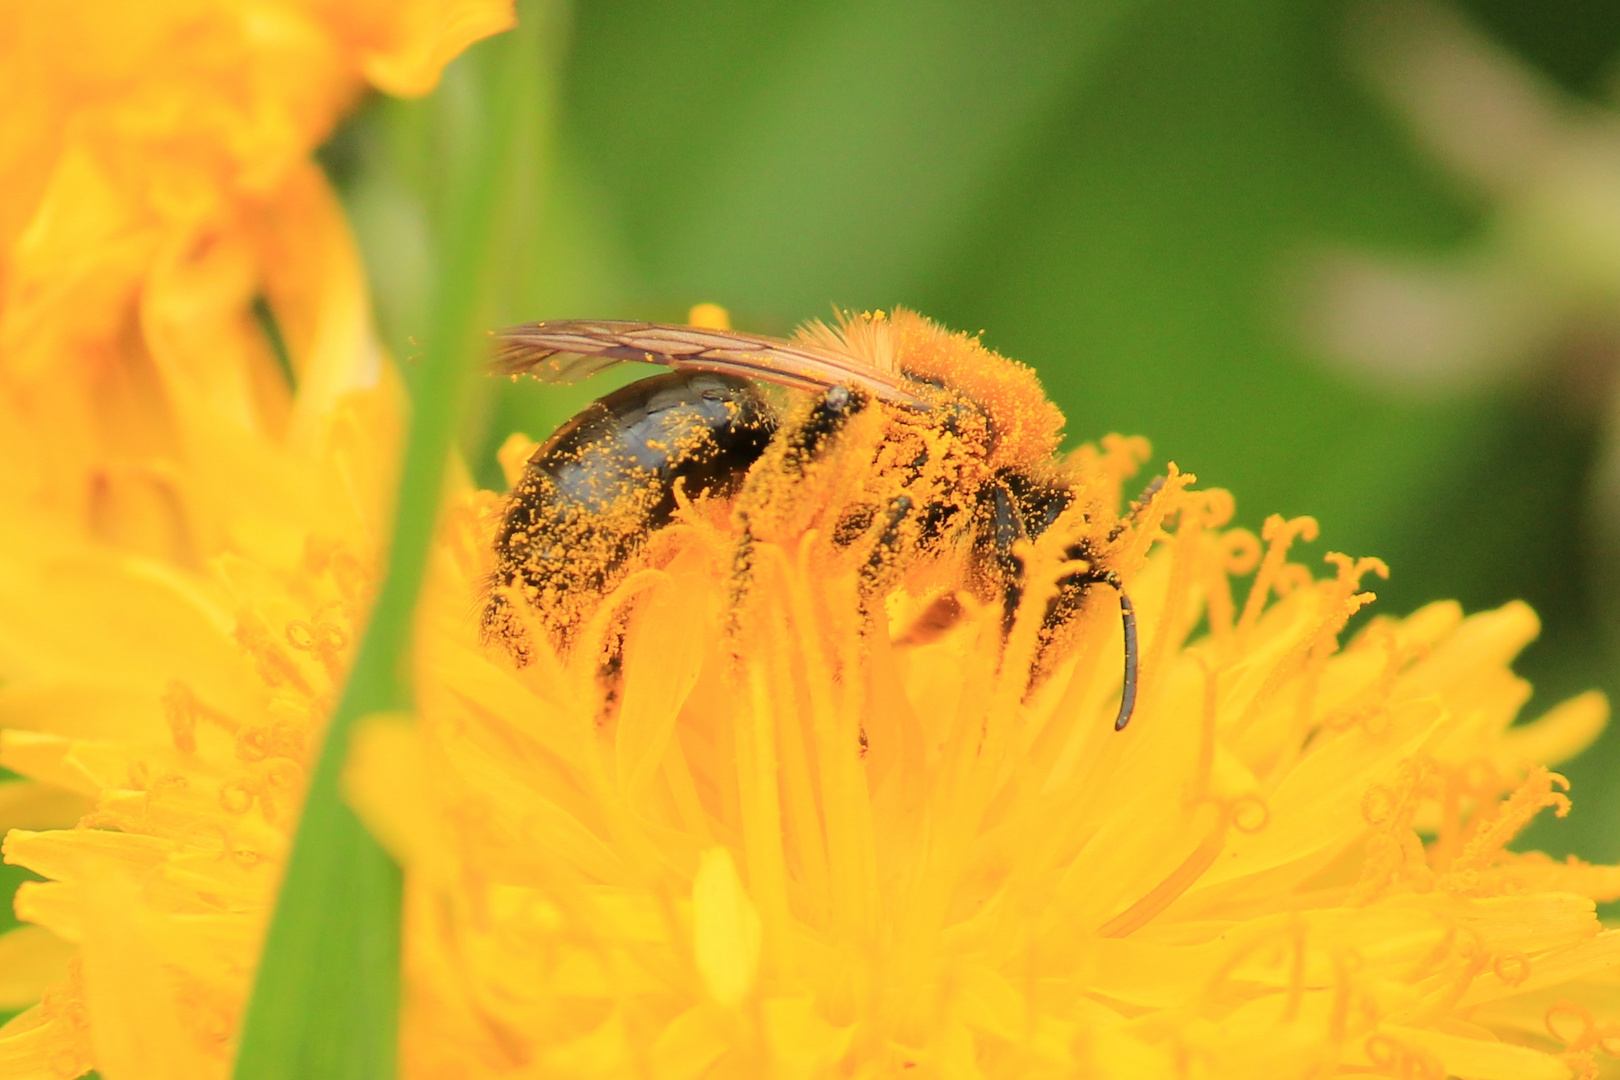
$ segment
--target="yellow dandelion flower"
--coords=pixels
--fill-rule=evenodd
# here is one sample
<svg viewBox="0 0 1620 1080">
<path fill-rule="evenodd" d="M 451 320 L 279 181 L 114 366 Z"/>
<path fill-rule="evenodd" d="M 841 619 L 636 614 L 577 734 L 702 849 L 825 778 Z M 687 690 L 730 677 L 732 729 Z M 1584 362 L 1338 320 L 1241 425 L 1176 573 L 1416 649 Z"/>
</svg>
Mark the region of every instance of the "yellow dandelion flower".
<svg viewBox="0 0 1620 1080">
<path fill-rule="evenodd" d="M 0 454 L 0 763 L 26 778 L 0 785 L 5 858 L 47 878 L 18 891 L 16 911 L 30 925 L 0 939 L 4 1009 L 32 1006 L 0 1030 L 0 1076 L 224 1077 L 310 763 L 371 594 L 398 448 L 402 397 L 372 338 L 363 274 L 346 224 L 310 153 L 367 83 L 393 93 L 424 93 L 455 51 L 511 22 L 507 0 L 407 0 L 403 3 L 186 3 L 0 7 L 0 79 L 9 102 L 0 149 Z M 254 316 L 255 300 L 278 324 L 289 372 Z"/>
<path fill-rule="evenodd" d="M 873 602 L 835 535 L 814 525 L 755 538 L 738 588 L 738 522 L 721 506 L 687 499 L 641 566 L 619 580 L 562 657 L 549 650 L 544 614 L 530 611 L 526 652 L 486 646 L 474 611 L 489 582 L 500 503 L 490 492 L 464 492 L 439 552 L 418 646 L 419 724 L 375 720 L 359 734 L 348 778 L 351 799 L 407 868 L 405 1068 L 410 1077 L 1282 1077 L 1595 1077 L 1620 1050 L 1620 932 L 1601 925 L 1594 903 L 1620 897 L 1620 868 L 1511 852 L 1506 845 L 1540 811 L 1570 808 L 1554 764 L 1586 746 L 1607 720 L 1606 702 L 1591 693 L 1516 726 L 1528 688 L 1507 666 L 1538 629 L 1524 604 L 1466 617 L 1454 602 L 1371 622 L 1344 645 L 1338 639 L 1383 564 L 1330 553 L 1323 578 L 1289 558 L 1294 542 L 1317 535 L 1313 520 L 1270 518 L 1261 536 L 1229 526 L 1232 499 L 1173 471 L 1152 499 L 1121 514 L 1122 484 L 1146 455 L 1141 441 L 1113 438 L 1079 450 L 1069 465 L 1088 515 L 1067 515 L 1022 554 L 1029 583 L 1008 635 L 1000 603 L 984 603 L 958 561 L 900 568 Z M 1085 602 L 1072 642 L 1041 660 L 1040 619 L 1078 541 L 1109 545 L 1140 618 L 1141 686 L 1133 721 L 1116 734 L 1122 629 L 1113 602 Z M 514 444 L 506 456 L 513 479 L 528 447 Z M 603 648 L 617 658 L 605 693 Z M 1231 582 L 1254 574 L 1241 601 Z"/>
</svg>

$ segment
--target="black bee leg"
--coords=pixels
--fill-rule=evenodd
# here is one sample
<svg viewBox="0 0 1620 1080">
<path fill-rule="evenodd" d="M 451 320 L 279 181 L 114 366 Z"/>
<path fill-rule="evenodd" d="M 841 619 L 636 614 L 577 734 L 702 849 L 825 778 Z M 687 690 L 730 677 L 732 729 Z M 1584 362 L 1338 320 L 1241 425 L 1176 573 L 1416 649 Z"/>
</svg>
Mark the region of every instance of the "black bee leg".
<svg viewBox="0 0 1620 1080">
<path fill-rule="evenodd" d="M 827 452 L 828 448 L 851 418 L 865 408 L 870 401 L 866 396 L 843 385 L 836 385 L 827 389 L 797 428 L 786 433 L 782 466 L 791 473 L 802 473 L 810 463 Z"/>
<path fill-rule="evenodd" d="M 1002 598 L 1004 631 L 1010 635 L 1025 594 L 1024 566 L 1017 552 L 1020 543 L 1043 535 L 1071 504 L 1072 496 L 1063 488 L 1023 481 L 1020 487 L 1015 476 L 1006 476 L 986 485 L 980 496 L 978 537 L 975 548 L 982 576 L 994 582 Z M 1087 569 L 1065 575 L 1056 582 L 1056 594 L 1047 601 L 1031 681 L 1032 685 L 1046 675 L 1048 658 L 1071 643 L 1066 635 L 1092 586 L 1102 584 L 1114 589 L 1119 597 L 1124 636 L 1124 675 L 1121 703 L 1114 725 L 1117 732 L 1127 726 L 1136 708 L 1139 681 L 1139 643 L 1135 610 L 1116 572 L 1097 568 L 1098 557 L 1090 540 L 1080 540 L 1065 549 L 1065 560 L 1087 564 Z M 1145 506 L 1164 484 L 1162 479 L 1149 486 L 1137 507 Z"/>
<path fill-rule="evenodd" d="M 1135 710 L 1138 688 L 1139 658 L 1138 631 L 1134 608 L 1116 573 L 1111 570 L 1102 580 L 1117 592 L 1120 602 L 1124 640 L 1124 671 L 1120 706 L 1114 725 L 1116 731 L 1123 730 L 1130 720 Z"/>
<path fill-rule="evenodd" d="M 866 564 L 861 569 L 861 583 L 863 592 L 869 591 L 889 564 L 900 544 L 900 529 L 913 510 L 913 501 L 909 496 L 901 495 L 891 500 L 885 525 Z"/>
<path fill-rule="evenodd" d="M 1152 480 L 1132 504 L 1132 508 L 1125 518 L 1111 530 L 1108 536 L 1110 542 L 1125 532 L 1128 522 L 1137 520 L 1146 509 L 1167 481 L 1167 477 L 1161 475 Z"/>
<path fill-rule="evenodd" d="M 790 531 L 800 523 L 804 504 L 801 487 L 783 480 L 803 481 L 815 464 L 831 452 L 849 421 L 870 404 L 871 399 L 865 392 L 838 384 L 827 389 L 796 422 L 779 430 L 742 487 L 734 517 L 740 529 L 732 559 L 729 625 L 735 633 L 738 629 L 739 611 L 748 598 L 754 565 L 754 547 L 758 542 L 775 540 L 785 529 Z"/>
<path fill-rule="evenodd" d="M 727 619 L 727 634 L 733 636 L 740 632 L 739 613 L 746 597 L 753 572 L 755 539 L 752 527 L 746 514 L 739 514 L 740 532 L 732 553 L 732 562 L 730 574 L 730 592 Z"/>
<path fill-rule="evenodd" d="M 990 527 L 991 555 L 998 567 L 1002 583 L 1003 633 L 1011 633 L 1024 592 L 1022 560 L 1015 554 L 1015 546 L 1028 538 L 1026 524 L 1012 493 L 1004 484 L 996 483 L 990 489 Z"/>
</svg>

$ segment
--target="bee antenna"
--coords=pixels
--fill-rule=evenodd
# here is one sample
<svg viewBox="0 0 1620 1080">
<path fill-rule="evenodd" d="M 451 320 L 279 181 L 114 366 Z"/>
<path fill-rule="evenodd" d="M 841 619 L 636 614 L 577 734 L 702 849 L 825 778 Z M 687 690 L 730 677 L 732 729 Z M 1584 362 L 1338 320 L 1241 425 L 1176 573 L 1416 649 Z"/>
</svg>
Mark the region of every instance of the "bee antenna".
<svg viewBox="0 0 1620 1080">
<path fill-rule="evenodd" d="M 1124 729 L 1131 719 L 1135 709 L 1138 689 L 1139 655 L 1137 623 L 1133 606 L 1116 573 L 1110 571 L 1104 580 L 1119 594 L 1124 640 L 1124 669 L 1121 702 L 1114 726 L 1116 732 Z"/>
</svg>

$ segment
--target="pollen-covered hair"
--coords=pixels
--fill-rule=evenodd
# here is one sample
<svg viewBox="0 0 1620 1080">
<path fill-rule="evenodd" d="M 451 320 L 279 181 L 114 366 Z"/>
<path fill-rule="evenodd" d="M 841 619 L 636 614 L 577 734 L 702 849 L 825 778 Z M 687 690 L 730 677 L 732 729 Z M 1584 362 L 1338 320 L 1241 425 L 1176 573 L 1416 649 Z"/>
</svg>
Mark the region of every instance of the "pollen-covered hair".
<svg viewBox="0 0 1620 1080">
<path fill-rule="evenodd" d="M 909 309 L 897 308 L 892 312 L 841 313 L 837 328 L 816 320 L 799 329 L 796 341 L 852 355 L 879 371 L 957 390 L 979 407 L 991 421 L 995 439 L 988 464 L 993 468 L 1034 465 L 1049 458 L 1057 451 L 1064 419 L 1058 408 L 1048 400 L 1033 369 L 986 348 L 975 336 L 948 330 Z"/>
</svg>

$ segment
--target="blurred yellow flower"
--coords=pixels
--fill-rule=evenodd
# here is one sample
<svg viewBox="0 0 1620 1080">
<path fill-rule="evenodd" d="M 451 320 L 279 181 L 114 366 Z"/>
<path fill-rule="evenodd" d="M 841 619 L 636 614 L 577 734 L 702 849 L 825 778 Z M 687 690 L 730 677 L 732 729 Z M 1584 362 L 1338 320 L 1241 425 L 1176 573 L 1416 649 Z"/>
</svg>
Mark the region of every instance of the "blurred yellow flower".
<svg viewBox="0 0 1620 1080">
<path fill-rule="evenodd" d="M 94 1066 L 108 1076 L 224 1077 L 313 753 L 340 686 L 371 589 L 387 480 L 393 473 L 396 422 L 385 395 L 355 396 L 340 405 L 319 445 L 324 467 L 248 473 L 262 501 L 262 518 L 230 521 L 272 533 L 252 549 L 219 551 L 201 573 L 117 551 L 36 517 L 32 537 L 7 528 L 0 540 L 0 651 L 8 678 L 0 697 L 0 763 L 24 775 L 37 796 L 68 790 L 80 796 L 80 811 L 46 832 L 13 827 L 4 840 L 4 857 L 50 879 L 18 889 L 17 915 L 77 947 L 70 965 L 41 969 L 30 1000 L 44 1000 L 0 1030 L 0 1077 L 72 1077 Z M 221 452 L 248 459 L 247 448 L 220 441 Z"/>
<path fill-rule="evenodd" d="M 977 609 L 942 635 L 918 627 L 936 594 L 890 596 L 887 631 L 863 635 L 854 581 L 829 574 L 830 543 L 811 532 L 787 546 L 757 545 L 742 634 L 726 636 L 732 539 L 702 514 L 682 520 L 668 565 L 634 575 L 596 619 L 603 634 L 617 604 L 630 609 L 618 702 L 604 711 L 592 647 L 563 663 L 543 651 L 522 670 L 480 647 L 472 607 L 489 571 L 494 496 L 469 492 L 441 551 L 418 652 L 420 723 L 374 722 L 360 734 L 348 781 L 352 799 L 408 868 L 406 1070 L 409 1077 L 1232 1076 L 1560 1077 L 1591 1074 L 1595 1054 L 1620 1048 L 1620 933 L 1601 926 L 1593 902 L 1620 897 L 1620 869 L 1511 853 L 1505 846 L 1541 809 L 1568 810 L 1562 779 L 1544 767 L 1577 752 L 1603 727 L 1608 709 L 1596 693 L 1575 699 L 1532 724 L 1512 726 L 1529 688 L 1507 666 L 1538 628 L 1523 604 L 1466 618 L 1452 602 L 1372 623 L 1341 651 L 1336 635 L 1370 598 L 1358 584 L 1379 562 L 1328 556 L 1336 572 L 1318 581 L 1286 554 L 1315 522 L 1272 518 L 1262 538 L 1224 526 L 1233 508 L 1225 492 L 1192 492 L 1174 475 L 1135 529 L 1125 573 L 1141 619 L 1143 684 L 1134 721 L 1115 735 L 1121 634 L 1112 602 L 1095 605 L 1077 649 L 1027 701 L 1028 642 L 1001 649 L 1001 611 Z M 1096 497 L 1113 507 L 1142 447 L 1121 438 L 1080 452 Z M 1228 580 L 1257 573 L 1240 609 Z M 1055 556 L 1034 572 L 1059 577 Z"/>
<path fill-rule="evenodd" d="M 73 1077 L 93 1067 L 112 1077 L 224 1076 L 314 743 L 343 676 L 356 624 L 368 603 L 396 459 L 403 398 L 373 339 L 363 276 L 348 228 L 311 152 L 369 84 L 391 93 L 425 93 L 447 60 L 471 41 L 511 24 L 510 0 L 307 3 L 176 0 L 158 4 L 0 5 L 0 193 L 0 607 L 0 762 L 28 779 L 0 784 L 6 858 L 51 879 L 18 892 L 17 913 L 33 925 L 0 939 L 0 1008 L 37 1005 L 0 1030 L 0 1077 Z"/>
<path fill-rule="evenodd" d="M 423 93 L 434 85 L 442 64 L 471 41 L 511 24 L 511 0 L 395 0 L 228 3 L 219 0 L 43 5 L 11 1 L 0 6 L 0 90 L 8 104 L 0 135 L 0 376 L 4 394 L 4 450 L 24 467 L 2 482 L 83 522 L 105 539 L 177 561 L 197 561 L 224 542 L 210 502 L 189 499 L 166 469 L 195 455 L 196 424 L 243 431 L 308 451 L 339 394 L 376 382 L 379 363 L 369 329 L 368 302 L 347 226 L 311 153 L 368 83 L 393 93 Z M 292 372 L 280 371 L 273 343 L 254 318 L 255 297 L 278 324 Z M 32 435 L 40 429 L 53 435 L 45 448 Z"/>
</svg>

